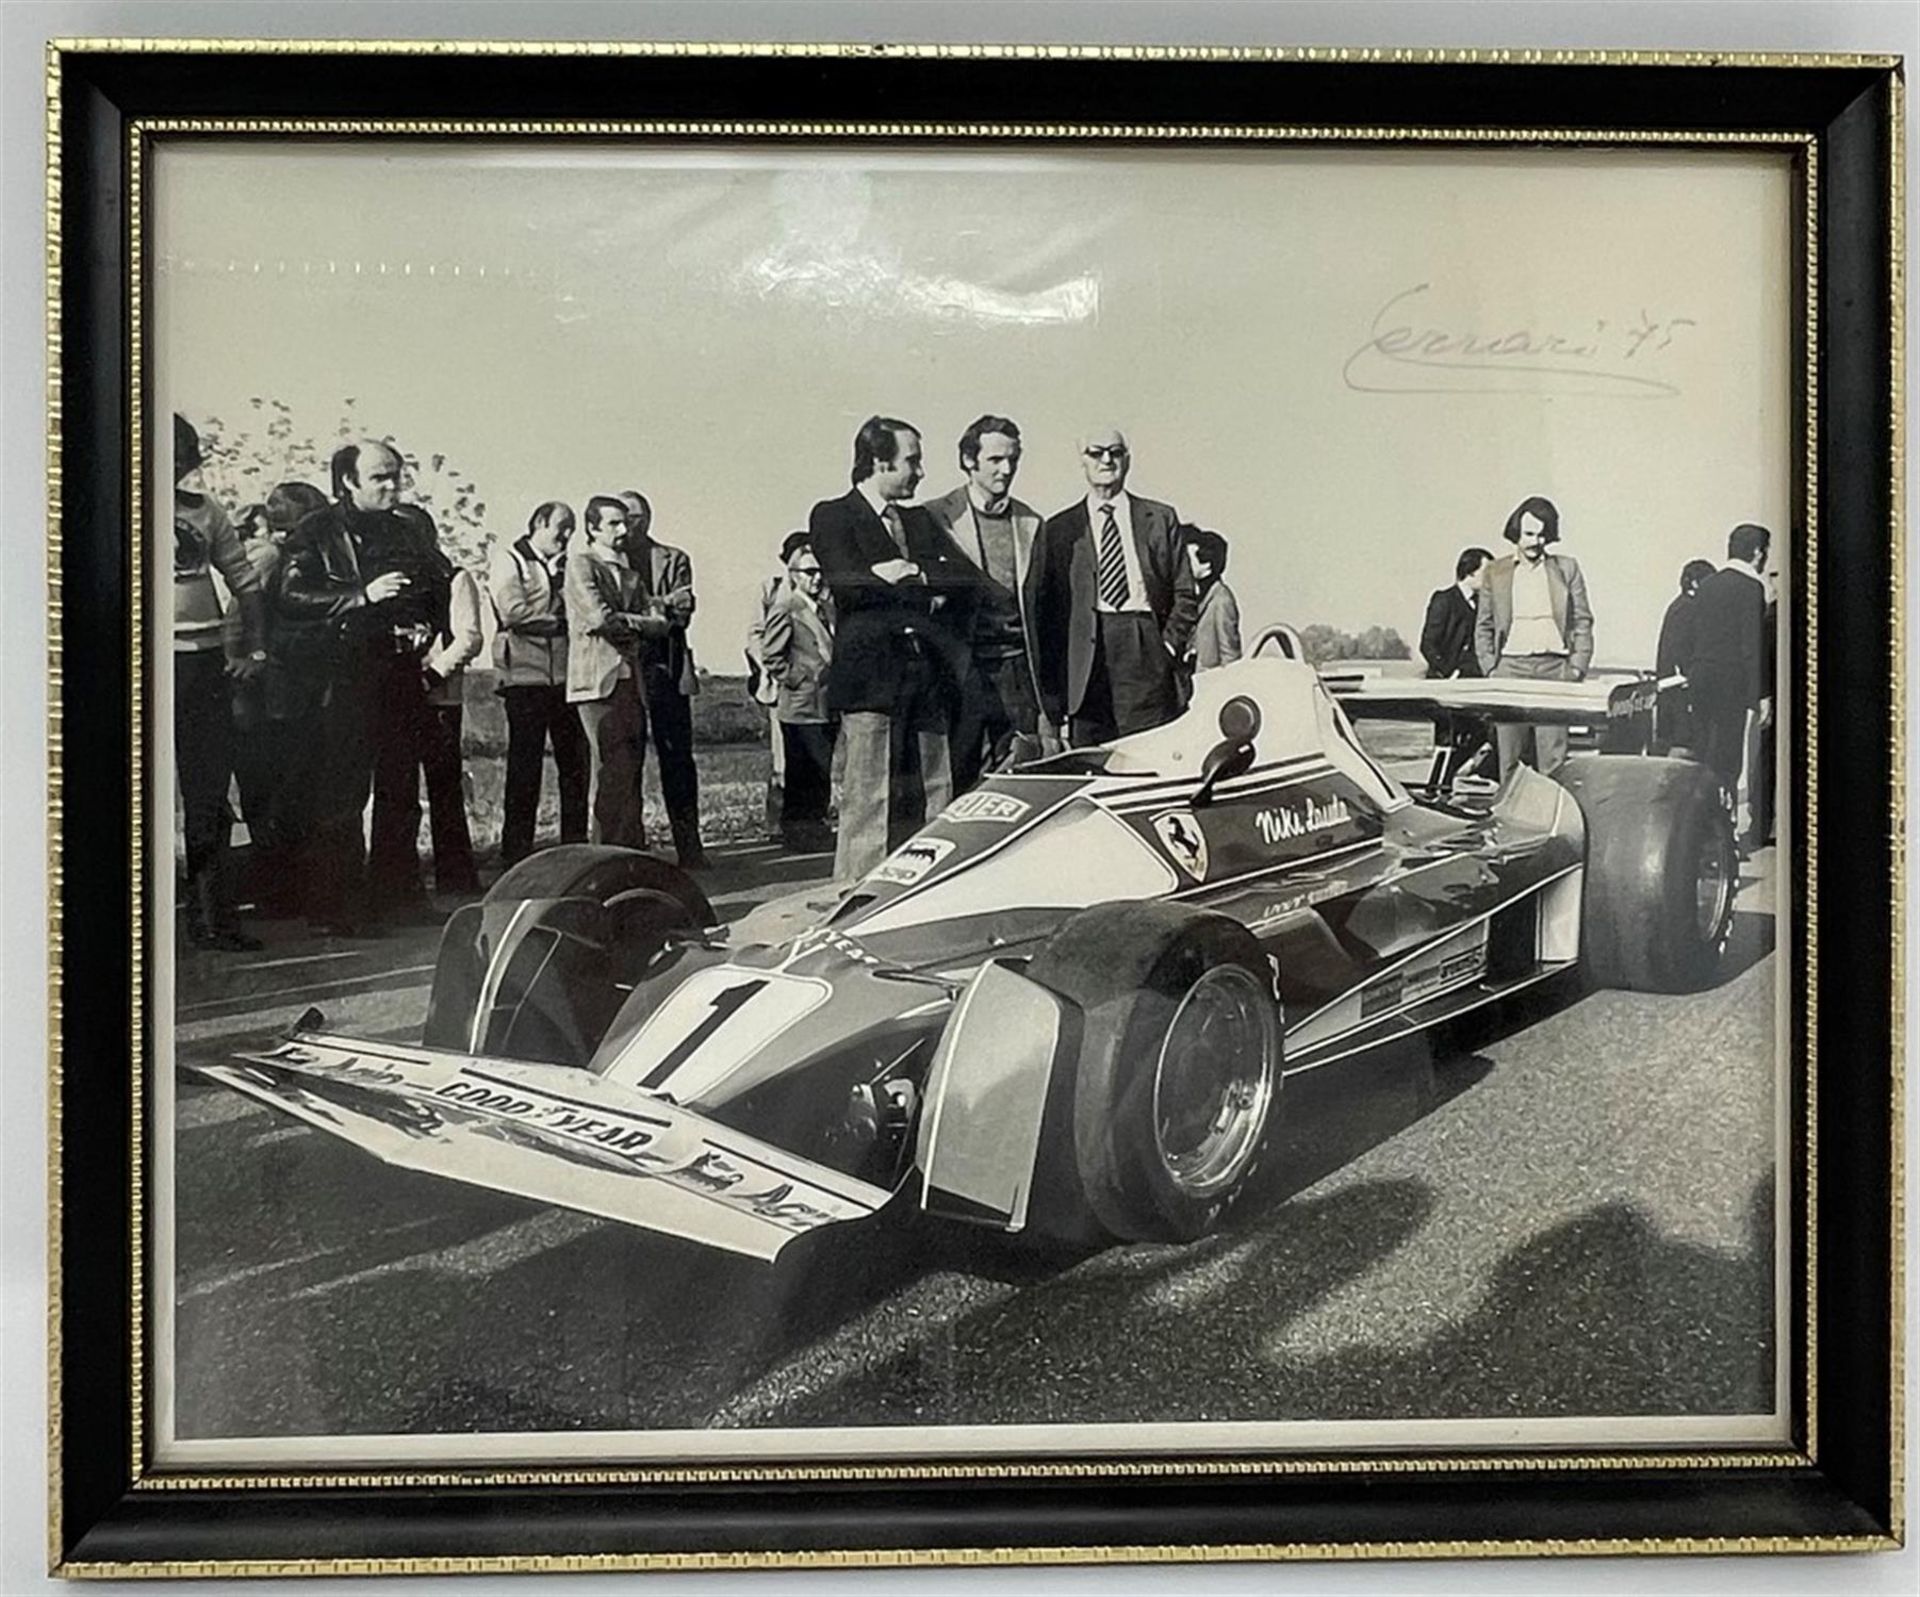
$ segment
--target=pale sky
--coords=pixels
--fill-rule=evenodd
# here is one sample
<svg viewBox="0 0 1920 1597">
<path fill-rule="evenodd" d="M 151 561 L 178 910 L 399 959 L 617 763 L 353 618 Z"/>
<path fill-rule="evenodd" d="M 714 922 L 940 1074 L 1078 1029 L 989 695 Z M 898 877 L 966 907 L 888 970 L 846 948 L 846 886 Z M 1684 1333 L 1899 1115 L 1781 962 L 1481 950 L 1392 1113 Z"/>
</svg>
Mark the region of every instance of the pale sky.
<svg viewBox="0 0 1920 1597">
<path fill-rule="evenodd" d="M 914 151 L 781 149 L 206 144 L 165 148 L 153 173 L 157 412 L 246 419 L 253 395 L 284 400 L 301 428 L 329 446 L 342 401 L 420 456 L 441 452 L 477 481 L 496 535 L 517 536 L 535 503 L 639 486 L 654 501 L 655 535 L 692 553 L 701 603 L 693 643 L 710 669 L 735 672 L 758 581 L 813 501 L 845 492 L 852 432 L 870 412 L 900 415 L 925 433 L 929 499 L 959 481 L 953 443 L 983 410 L 1013 416 L 1026 438 L 1016 494 L 1048 514 L 1084 492 L 1076 441 L 1090 427 L 1120 425 L 1134 446 L 1133 488 L 1226 535 L 1244 624 L 1393 625 L 1414 644 L 1428 591 L 1447 582 L 1463 545 L 1494 548 L 1509 509 L 1531 492 L 1553 497 L 1593 598 L 1600 663 L 1649 663 L 1660 616 L 1687 558 L 1722 559 L 1730 527 L 1754 519 L 1785 535 L 1791 500 L 1791 191 L 1785 156 L 1746 153 Z"/>
</svg>

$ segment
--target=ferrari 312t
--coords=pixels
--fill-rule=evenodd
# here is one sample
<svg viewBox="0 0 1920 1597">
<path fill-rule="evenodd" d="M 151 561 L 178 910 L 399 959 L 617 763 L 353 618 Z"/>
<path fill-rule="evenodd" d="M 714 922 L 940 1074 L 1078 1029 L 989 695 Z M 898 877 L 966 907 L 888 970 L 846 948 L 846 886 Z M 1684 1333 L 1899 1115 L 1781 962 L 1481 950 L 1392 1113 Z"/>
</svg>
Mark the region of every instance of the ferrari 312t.
<svg viewBox="0 0 1920 1597">
<path fill-rule="evenodd" d="M 776 901 L 721 928 L 695 882 L 650 854 L 605 847 L 563 846 L 524 859 L 446 924 L 420 1046 L 326 1036 L 311 1010 L 288 1036 L 204 1072 L 386 1160 L 771 1260 L 792 1238 L 905 1201 L 956 1220 L 1076 1244 L 1196 1238 L 1217 1226 L 1243 1193 L 1282 1115 L 1288 1078 L 1434 1026 L 1579 966 L 1601 985 L 1678 991 L 1714 982 L 1729 939 L 1738 869 L 1731 824 L 1715 780 L 1697 763 L 1638 755 L 1575 754 L 1554 780 L 1521 766 L 1499 784 L 1401 783 L 1362 747 L 1353 718 L 1465 715 L 1573 726 L 1644 714 L 1649 685 L 1323 678 L 1278 627 L 1246 661 L 1199 675 L 1186 713 L 1161 728 L 1018 766 L 961 796 L 863 879 Z"/>
</svg>

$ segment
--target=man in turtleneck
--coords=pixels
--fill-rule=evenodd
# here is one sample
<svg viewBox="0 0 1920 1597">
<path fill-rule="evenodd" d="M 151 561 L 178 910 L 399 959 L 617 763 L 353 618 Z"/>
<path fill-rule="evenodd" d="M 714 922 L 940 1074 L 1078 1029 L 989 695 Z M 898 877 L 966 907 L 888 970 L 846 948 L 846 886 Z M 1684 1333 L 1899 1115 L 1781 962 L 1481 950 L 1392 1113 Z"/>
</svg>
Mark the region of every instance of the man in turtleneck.
<svg viewBox="0 0 1920 1597">
<path fill-rule="evenodd" d="M 452 570 L 426 513 L 399 500 L 403 467 L 398 451 L 382 441 L 360 441 L 337 449 L 330 464 L 335 501 L 302 519 L 287 540 L 276 606 L 301 715 L 311 726 L 304 851 L 308 915 L 321 930 L 349 935 L 362 929 L 373 888 L 387 903 L 424 899 L 414 838 L 419 822 L 417 755 L 408 741 L 412 720 L 394 713 L 396 702 L 425 698 L 422 662 L 428 645 L 447 631 Z M 361 823 L 378 764 L 397 773 L 405 766 L 410 792 L 395 791 L 376 809 L 373 846 L 389 875 L 406 867 L 411 880 L 369 881 Z"/>
<path fill-rule="evenodd" d="M 957 451 L 965 482 L 925 508 L 953 544 L 973 575 L 966 617 L 956 619 L 970 647 L 972 668 L 954 725 L 951 748 L 953 791 L 962 794 L 974 785 L 984 769 L 996 767 L 1008 757 L 1015 735 L 1045 740 L 1051 733 L 1041 727 L 1031 616 L 1026 591 L 1033 546 L 1043 521 L 1036 511 L 1010 494 L 1021 456 L 1020 431 L 1011 419 L 990 414 L 977 418 L 960 437 Z"/>
</svg>

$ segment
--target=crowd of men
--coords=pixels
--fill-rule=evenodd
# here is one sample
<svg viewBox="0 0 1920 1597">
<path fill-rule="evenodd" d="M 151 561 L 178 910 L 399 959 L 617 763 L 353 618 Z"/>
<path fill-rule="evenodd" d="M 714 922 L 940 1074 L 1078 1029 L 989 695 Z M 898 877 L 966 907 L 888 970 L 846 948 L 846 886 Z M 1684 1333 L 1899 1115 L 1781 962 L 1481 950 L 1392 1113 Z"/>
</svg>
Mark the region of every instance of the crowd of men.
<svg viewBox="0 0 1920 1597">
<path fill-rule="evenodd" d="M 1769 842 L 1773 827 L 1771 778 L 1776 611 L 1767 582 L 1771 534 L 1762 526 L 1745 522 L 1730 531 L 1724 568 L 1702 559 L 1687 562 L 1661 627 L 1654 670 L 1660 685 L 1654 728 L 1656 751 L 1700 759 L 1715 773 L 1730 809 L 1737 811 L 1744 772 L 1748 806 L 1741 846 L 1747 853 Z M 1484 547 L 1469 547 L 1457 559 L 1454 583 L 1431 594 L 1422 629 L 1421 652 L 1430 678 L 1493 676 L 1576 682 L 1588 675 L 1594 652 L 1594 617 L 1578 562 L 1550 549 L 1560 538 L 1560 515 L 1551 500 L 1535 496 L 1522 501 L 1505 522 L 1504 536 L 1515 552 L 1498 560 Z M 1565 764 L 1568 736 L 1566 727 L 1496 723 L 1492 728 L 1501 776 L 1522 760 L 1549 775 Z M 1484 739 L 1484 728 L 1465 719 L 1455 726 L 1453 742 L 1463 764 Z"/>
<path fill-rule="evenodd" d="M 174 725 L 186 838 L 185 928 L 194 943 L 227 950 L 259 946 L 239 925 L 227 854 L 233 782 L 254 844 L 259 897 L 337 937 L 435 917 L 418 848 L 424 784 L 436 892 L 478 892 L 462 753 L 463 673 L 480 655 L 492 611 L 493 661 L 508 728 L 500 861 L 510 868 L 533 852 L 544 763 L 551 749 L 559 795 L 559 839 L 647 847 L 641 776 L 652 744 L 675 855 L 683 869 L 704 869 L 692 717 L 694 573 L 688 553 L 653 538 L 651 504 L 638 490 L 591 495 L 580 518 L 559 500 L 536 507 L 522 536 L 495 544 L 484 575 L 454 565 L 429 515 L 402 499 L 404 460 L 390 442 L 348 442 L 330 460 L 331 494 L 291 481 L 231 518 L 205 487 L 198 433 L 176 416 Z M 903 419 L 874 415 L 854 435 L 849 491 L 820 501 L 784 542 L 747 643 L 752 691 L 770 712 L 781 837 L 793 850 L 833 851 L 835 878 L 855 881 L 993 768 L 1154 728 L 1182 712 L 1195 674 L 1241 656 L 1225 540 L 1130 487 L 1132 450 L 1119 430 L 1095 430 L 1079 443 L 1086 494 L 1047 517 L 1014 495 L 1023 442 L 1013 419 L 986 414 L 957 440 L 958 484 L 916 504 L 926 467 L 921 432 Z M 1537 495 L 1519 503 L 1503 528 L 1511 556 L 1470 547 L 1429 603 L 1420 645 L 1430 675 L 1582 680 L 1594 657 L 1593 615 L 1580 565 L 1559 552 L 1559 510 Z M 1658 746 L 1703 758 L 1733 798 L 1748 758 L 1748 728 L 1768 726 L 1772 675 L 1766 529 L 1744 524 L 1731 533 L 1726 568 L 1690 562 L 1661 632 Z M 1501 723 L 1491 729 L 1501 775 L 1523 760 L 1550 775 L 1566 760 L 1565 728 Z M 1746 844 L 1762 842 L 1772 818 L 1757 796 Z M 1462 755 L 1486 730 L 1461 725 L 1452 738 Z"/>
<path fill-rule="evenodd" d="M 704 868 L 692 729 L 694 574 L 688 554 L 651 537 L 652 507 L 637 490 L 590 496 L 580 519 L 559 500 L 536 507 L 522 536 L 495 545 L 484 575 L 454 565 L 427 513 L 402 500 L 404 460 L 389 442 L 345 443 L 330 461 L 331 495 L 294 481 L 232 517 L 207 490 L 196 429 L 175 417 L 175 737 L 187 842 L 186 933 L 201 947 L 257 948 L 240 924 L 227 854 L 236 777 L 264 905 L 339 937 L 435 917 L 417 844 L 424 782 L 436 892 L 477 892 L 461 747 L 464 672 L 484 648 L 486 607 L 493 614 L 493 663 L 508 725 L 501 859 L 509 868 L 533 851 L 543 766 L 550 748 L 559 788 L 559 839 L 647 847 L 640 782 L 651 742 L 679 865 Z M 759 699 L 771 710 L 782 836 L 793 849 L 834 850 L 836 877 L 854 880 L 987 771 L 1016 759 L 1147 729 L 1180 713 L 1194 673 L 1240 657 L 1237 605 L 1225 583 L 1226 540 L 1128 488 L 1131 450 L 1119 431 L 1097 431 L 1081 443 L 1087 495 L 1045 519 L 1011 494 L 1023 447 L 1014 421 L 987 414 L 959 438 L 960 483 L 937 501 L 911 504 L 925 471 L 919 430 L 893 417 L 871 417 L 854 437 L 850 491 L 819 503 L 786 544 L 747 645 Z"/>
<path fill-rule="evenodd" d="M 913 504 L 926 471 L 922 435 L 911 423 L 885 415 L 869 418 L 854 436 L 849 492 L 820 502 L 782 545 L 783 576 L 768 583 L 747 653 L 778 726 L 774 768 L 782 790 L 781 830 L 792 847 L 824 846 L 836 742 L 840 766 L 838 819 L 831 835 L 838 879 L 856 879 L 987 771 L 1034 756 L 1145 730 L 1181 713 L 1194 674 L 1240 657 L 1237 605 L 1225 581 L 1227 542 L 1217 533 L 1185 523 L 1171 506 L 1128 490 L 1132 451 L 1118 430 L 1097 430 L 1080 442 L 1087 495 L 1046 517 L 1012 493 L 1024 446 L 1013 419 L 988 413 L 968 425 L 955 446 L 961 482 L 938 498 Z"/>
</svg>

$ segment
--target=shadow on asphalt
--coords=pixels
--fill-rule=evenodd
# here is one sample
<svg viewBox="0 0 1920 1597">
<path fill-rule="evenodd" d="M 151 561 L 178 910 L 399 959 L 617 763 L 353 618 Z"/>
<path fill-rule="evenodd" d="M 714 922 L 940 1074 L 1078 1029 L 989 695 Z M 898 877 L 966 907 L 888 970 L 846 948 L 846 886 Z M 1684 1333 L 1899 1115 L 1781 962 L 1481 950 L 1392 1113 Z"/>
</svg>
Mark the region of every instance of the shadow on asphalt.
<svg viewBox="0 0 1920 1597">
<path fill-rule="evenodd" d="M 1397 1345 L 1390 1326 L 1352 1326 L 1343 1351 L 1316 1357 L 1289 1328 L 1348 1281 L 1361 1276 L 1421 1228 L 1433 1199 L 1422 1182 L 1372 1182 L 1289 1205 L 1258 1233 L 1179 1248 L 1132 1248 L 1105 1255 L 1045 1286 L 976 1312 L 778 1412 L 778 1424 L 1189 1422 L 1199 1419 L 1305 1420 L 1765 1413 L 1773 1407 L 1772 1180 L 1763 1180 L 1750 1195 L 1747 1246 L 1730 1254 L 1663 1235 L 1641 1210 L 1625 1202 L 1602 1203 L 1531 1238 L 1500 1261 L 1482 1303 L 1460 1323 L 1422 1340 Z"/>
<path fill-rule="evenodd" d="M 1141 1270 L 1184 1274 L 1242 1245 L 1252 1227 L 1285 1231 L 1287 1293 L 1313 1298 L 1339 1281 L 1312 1284 L 1326 1272 L 1361 1275 L 1415 1232 L 1431 1201 L 1423 1186 L 1387 1182 L 1321 1199 L 1298 1200 L 1295 1195 L 1432 1113 L 1485 1078 L 1493 1065 L 1479 1056 L 1439 1061 L 1418 1041 L 1287 1085 L 1282 1101 L 1286 1120 L 1233 1223 L 1220 1234 L 1192 1245 L 1145 1245 L 1101 1250 L 1037 1247 L 1031 1242 L 926 1216 L 904 1194 L 871 1222 L 823 1229 L 789 1244 L 773 1268 L 647 1239 L 648 1272 L 667 1301 L 727 1304 L 724 1324 L 741 1336 L 729 1346 L 706 1315 L 691 1316 L 704 1330 L 691 1337 L 664 1318 L 648 1326 L 648 1336 L 678 1343 L 680 1355 L 707 1364 L 735 1360 L 730 1385 L 740 1385 L 909 1293 L 915 1284 L 950 1275 L 1020 1289 L 1004 1312 L 1018 1315 L 1023 1301 L 1034 1305 L 1037 1337 L 1063 1323 L 1060 1295 L 1083 1277 L 1125 1279 L 1130 1295 L 1141 1290 Z M 652 1423 L 705 1423 L 705 1416 L 684 1414 Z M 1315 1265 L 1293 1256 L 1296 1248 L 1326 1261 Z M 1125 1325 L 1116 1322 L 1111 1335 L 1124 1341 Z"/>
</svg>

